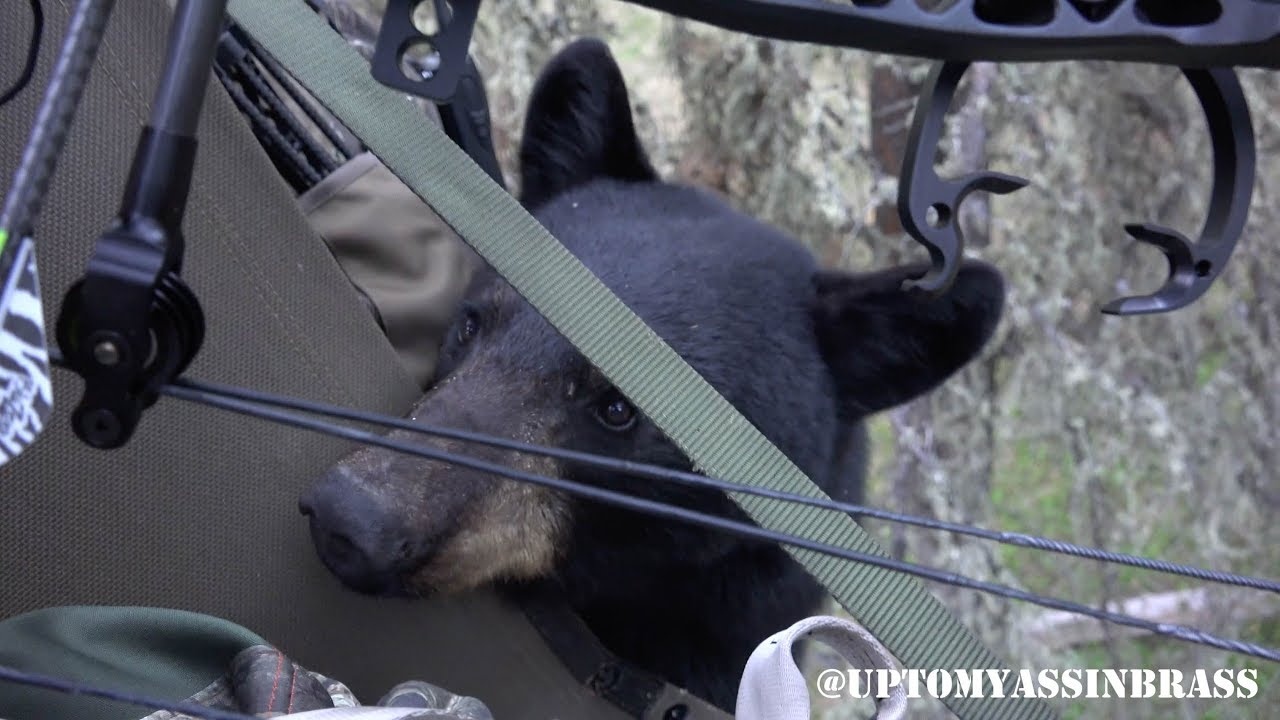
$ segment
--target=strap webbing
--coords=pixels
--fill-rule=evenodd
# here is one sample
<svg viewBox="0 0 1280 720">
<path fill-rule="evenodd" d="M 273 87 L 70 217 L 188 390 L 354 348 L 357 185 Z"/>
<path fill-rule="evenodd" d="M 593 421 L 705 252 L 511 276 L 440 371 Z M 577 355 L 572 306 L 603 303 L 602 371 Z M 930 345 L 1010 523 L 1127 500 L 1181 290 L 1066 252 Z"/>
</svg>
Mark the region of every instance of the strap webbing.
<svg viewBox="0 0 1280 720">
<path fill-rule="evenodd" d="M 616 656 L 603 645 L 584 622 L 570 607 L 567 599 L 554 583 L 534 583 L 522 588 L 512 596 L 548 646 L 572 676 L 596 695 L 602 697 L 634 718 L 665 717 L 672 705 L 679 704 L 685 707 L 684 720 L 732 720 L 732 716 L 708 702 Z"/>
<path fill-rule="evenodd" d="M 372 80 L 368 64 L 300 0 L 230 0 L 229 13 L 549 321 L 687 454 L 701 472 L 739 483 L 819 497 L 826 495 L 669 347 L 519 204 L 401 94 Z M 911 576 L 787 546 L 787 550 L 812 573 L 847 611 L 884 643 L 907 668 L 944 669 L 1001 669 L 1005 666 Z M 884 553 L 849 516 L 753 496 L 734 495 L 734 499 L 760 526 L 869 554 Z M 960 718 L 1051 718 L 1054 711 L 1041 699 L 950 698 L 944 701 Z"/>
</svg>

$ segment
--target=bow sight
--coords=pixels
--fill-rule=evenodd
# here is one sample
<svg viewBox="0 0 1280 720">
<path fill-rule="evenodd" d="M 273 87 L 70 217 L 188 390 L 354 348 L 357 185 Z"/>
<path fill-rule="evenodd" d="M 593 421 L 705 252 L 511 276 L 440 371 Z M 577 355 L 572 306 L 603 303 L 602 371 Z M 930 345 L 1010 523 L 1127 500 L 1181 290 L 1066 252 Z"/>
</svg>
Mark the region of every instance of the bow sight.
<svg viewBox="0 0 1280 720">
<path fill-rule="evenodd" d="M 939 179 L 931 164 L 946 112 L 968 63 L 976 61 L 1019 62 L 1102 60 L 1152 63 L 1181 67 L 1206 115 L 1214 153 L 1214 183 L 1207 221 L 1195 243 L 1175 230 L 1149 224 L 1126 225 L 1129 235 L 1162 249 L 1168 260 L 1168 279 L 1156 293 L 1109 302 L 1102 311 L 1122 315 L 1171 311 L 1197 300 L 1222 272 L 1245 225 L 1254 182 L 1255 146 L 1247 103 L 1231 66 L 1280 68 L 1280 0 L 937 0 L 856 0 L 851 4 L 814 0 L 626 0 L 662 12 L 758 36 L 939 60 L 918 102 L 900 183 L 898 205 L 904 228 L 929 251 L 933 269 L 910 285 L 923 292 L 938 293 L 950 286 L 964 252 L 957 219 L 959 204 L 974 190 L 1007 194 L 1027 184 L 1022 178 L 982 171 L 954 179 Z M 79 437 L 97 447 L 115 447 L 128 440 L 142 410 L 154 401 L 156 388 L 177 377 L 198 350 L 204 330 L 200 306 L 180 278 L 183 249 L 181 225 L 195 151 L 194 131 L 223 20 L 226 0 L 178 0 L 166 65 L 149 126 L 144 129 L 117 223 L 99 238 L 84 278 L 68 292 L 56 335 L 69 363 L 87 382 L 74 422 Z M 388 0 L 372 59 L 372 73 L 382 84 L 438 102 L 448 133 L 499 182 L 501 177 L 490 151 L 483 92 L 467 54 L 481 0 L 431 0 L 438 30 L 426 35 L 414 26 L 413 15 L 423 0 Z M 6 288 L 16 287 L 30 253 L 32 224 L 112 4 L 111 0 L 80 0 L 0 224 L 0 270 L 6 274 Z M 30 426 L 38 432 L 47 410 Z M 0 435 L 29 431 L 2 427 Z"/>
</svg>

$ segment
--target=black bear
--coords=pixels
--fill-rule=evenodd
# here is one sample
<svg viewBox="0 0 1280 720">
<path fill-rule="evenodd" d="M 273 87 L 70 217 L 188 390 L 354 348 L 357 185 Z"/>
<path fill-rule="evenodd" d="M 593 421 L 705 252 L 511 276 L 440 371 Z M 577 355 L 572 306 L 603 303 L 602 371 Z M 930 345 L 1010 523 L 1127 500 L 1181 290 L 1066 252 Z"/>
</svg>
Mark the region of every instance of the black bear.
<svg viewBox="0 0 1280 720">
<path fill-rule="evenodd" d="M 811 253 L 783 232 L 742 214 L 708 191 L 660 180 L 636 135 L 622 74 L 604 44 L 588 38 L 569 45 L 545 68 L 532 93 L 520 150 L 522 203 L 573 253 L 830 496 L 858 501 L 867 459 L 863 419 L 935 388 L 980 352 L 1000 317 L 1005 292 L 999 273 L 987 265 L 968 262 L 947 294 L 933 300 L 902 291 L 903 280 L 923 274 L 924 265 L 855 275 L 820 269 Z M 747 656 L 762 639 L 819 610 L 824 591 L 781 547 L 583 501 L 542 488 L 376 448 L 364 448 L 343 459 L 301 498 L 318 552 L 328 568 L 350 587 L 366 593 L 423 595 L 463 591 L 485 584 L 555 583 L 588 626 L 613 653 L 730 711 Z M 412 413 L 413 420 L 687 470 L 689 460 L 498 275 L 486 269 L 468 290 L 441 354 L 437 379 Z M 610 474 L 528 455 L 432 440 L 398 430 L 396 437 L 482 457 L 530 472 L 568 478 L 738 519 L 747 517 L 723 494 Z"/>
</svg>

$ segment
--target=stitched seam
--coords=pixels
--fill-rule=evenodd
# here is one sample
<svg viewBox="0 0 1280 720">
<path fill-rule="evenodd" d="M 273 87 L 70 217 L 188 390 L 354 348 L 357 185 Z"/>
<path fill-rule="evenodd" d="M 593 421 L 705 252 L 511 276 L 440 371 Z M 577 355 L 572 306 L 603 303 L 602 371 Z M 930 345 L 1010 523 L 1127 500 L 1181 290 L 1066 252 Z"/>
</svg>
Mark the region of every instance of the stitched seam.
<svg viewBox="0 0 1280 720">
<path fill-rule="evenodd" d="M 244 263 L 239 253 L 243 248 L 232 244 L 227 239 L 232 233 L 232 229 L 226 222 L 226 210 L 217 193 L 211 191 L 205 195 L 206 203 L 194 203 L 188 211 L 197 213 L 221 231 L 215 234 L 220 244 L 228 250 L 226 254 L 241 271 L 253 277 L 258 282 L 252 283 L 264 309 L 272 316 L 290 348 L 307 366 L 311 376 L 322 383 L 337 397 L 343 398 L 347 404 L 354 404 L 354 400 L 333 376 L 331 368 L 321 362 L 308 350 L 305 342 L 301 342 L 295 327 L 287 322 L 277 308 L 284 305 L 283 298 L 270 281 L 255 265 Z M 205 96 L 205 113 L 209 112 L 210 105 L 218 100 Z M 239 130 L 232 130 L 231 134 L 238 134 Z M 290 313 L 290 319 L 297 319 Z M 212 181 L 216 176 L 209 176 Z"/>
<path fill-rule="evenodd" d="M 129 95 L 119 80 L 120 75 L 129 76 L 113 49 L 113 43 L 109 42 L 108 37 L 110 33 L 109 28 L 103 37 L 100 47 L 114 62 L 101 72 L 115 90 L 117 95 L 126 101 L 130 100 Z M 134 82 L 130 81 L 135 91 L 133 101 L 144 101 L 140 88 Z M 63 9 L 69 19 L 72 13 L 72 9 L 68 0 L 60 0 Z M 134 111 L 131 116 L 136 120 L 144 116 Z"/>
<path fill-rule="evenodd" d="M 286 714 L 292 713 L 295 700 L 295 693 L 298 674 L 298 668 L 294 667 L 292 677 L 289 693 L 289 701 L 286 710 Z"/>
<path fill-rule="evenodd" d="M 282 671 L 284 659 L 283 653 L 277 650 L 278 659 L 271 694 L 267 704 L 267 711 L 273 710 L 279 682 Z"/>
<path fill-rule="evenodd" d="M 141 87 L 139 86 L 131 73 L 125 72 L 123 74 L 127 79 L 134 92 L 134 96 L 135 100 L 141 101 L 148 105 L 145 94 Z M 122 70 L 126 67 L 119 55 L 117 55 L 112 44 L 104 42 L 102 47 L 114 61 L 117 69 Z M 121 94 L 124 95 L 123 90 L 121 87 Z M 68 5 L 64 1 L 64 6 Z M 117 85 L 118 89 L 121 86 Z"/>
<path fill-rule="evenodd" d="M 276 308 L 284 304 L 283 298 L 266 276 L 259 272 L 255 265 L 244 263 L 238 253 L 241 248 L 232 244 L 226 239 L 231 229 L 220 220 L 224 209 L 214 193 L 207 196 L 208 205 L 202 209 L 193 205 L 192 210 L 204 215 L 223 231 L 216 234 L 220 244 L 228 250 L 227 254 L 233 263 L 247 275 L 252 276 L 256 281 L 253 285 L 264 309 L 270 314 L 292 351 L 305 362 L 312 377 L 325 384 L 328 390 L 345 399 L 348 404 L 355 404 L 354 400 L 334 378 L 331 369 L 325 364 L 318 361 L 314 354 L 308 351 L 304 342 L 299 342 L 299 336 L 293 324 L 285 322 L 284 316 Z M 290 319 L 297 319 L 290 313 Z"/>
</svg>

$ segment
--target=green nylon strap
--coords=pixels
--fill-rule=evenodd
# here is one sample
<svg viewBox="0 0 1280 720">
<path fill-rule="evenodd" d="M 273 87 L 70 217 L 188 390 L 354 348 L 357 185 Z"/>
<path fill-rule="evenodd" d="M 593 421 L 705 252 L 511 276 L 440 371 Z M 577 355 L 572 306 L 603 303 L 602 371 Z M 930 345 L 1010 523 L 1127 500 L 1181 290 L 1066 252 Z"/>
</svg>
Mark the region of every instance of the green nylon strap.
<svg viewBox="0 0 1280 720">
<path fill-rule="evenodd" d="M 399 93 L 374 81 L 367 62 L 300 0 L 230 0 L 229 13 L 542 314 L 692 459 L 700 471 L 734 482 L 824 498 L 822 491 L 631 311 L 512 197 L 489 177 L 433 123 Z M 813 574 L 845 609 L 884 643 L 908 669 L 1001 669 L 1005 666 L 911 576 L 788 546 L 787 550 Z M 869 554 L 884 553 L 848 515 L 751 496 L 733 497 L 760 526 Z M 1051 718 L 1054 711 L 1042 699 L 950 698 L 944 701 L 960 718 Z"/>
</svg>

